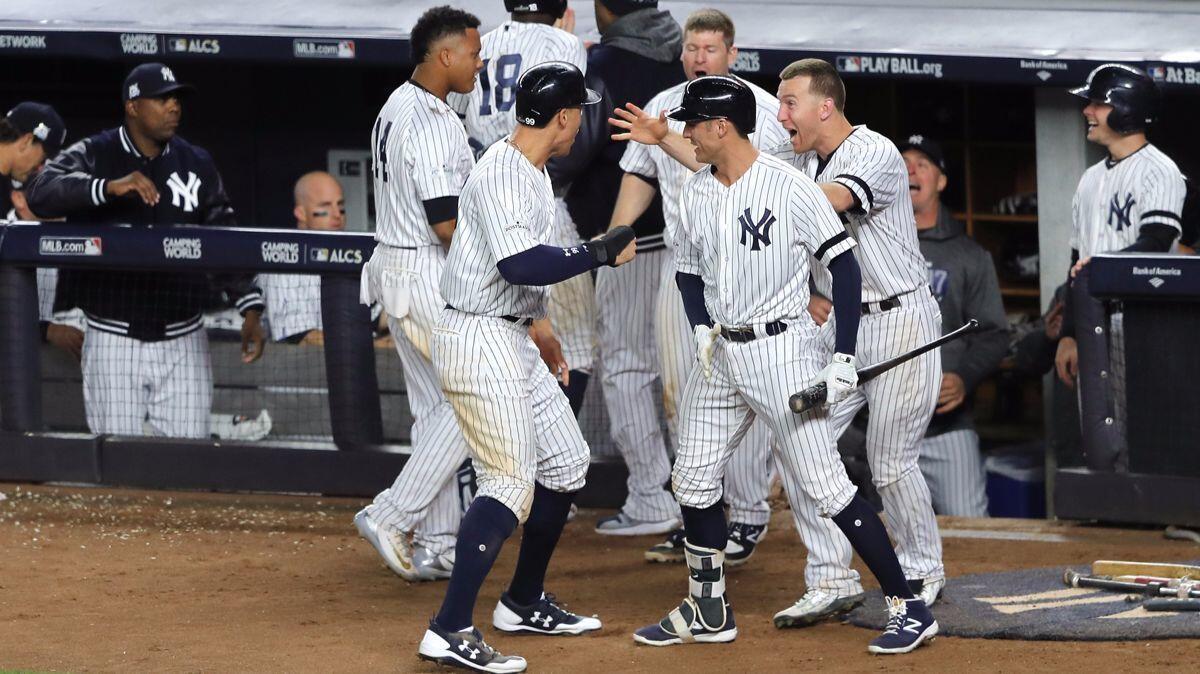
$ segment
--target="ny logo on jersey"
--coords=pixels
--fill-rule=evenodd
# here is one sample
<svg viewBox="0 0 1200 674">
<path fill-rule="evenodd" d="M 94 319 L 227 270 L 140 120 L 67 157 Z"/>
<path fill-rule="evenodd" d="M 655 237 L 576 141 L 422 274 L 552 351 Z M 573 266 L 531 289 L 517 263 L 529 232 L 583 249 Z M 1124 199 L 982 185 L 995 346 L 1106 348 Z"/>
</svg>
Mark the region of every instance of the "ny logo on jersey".
<svg viewBox="0 0 1200 674">
<path fill-rule="evenodd" d="M 195 173 L 189 171 L 186 183 L 175 171 L 168 177 L 167 184 L 172 193 L 172 205 L 178 208 L 182 207 L 185 212 L 193 212 L 198 205 L 199 201 L 198 191 L 202 183 Z"/>
<path fill-rule="evenodd" d="M 769 209 L 765 209 L 763 214 L 755 224 L 749 208 L 747 208 L 742 215 L 738 218 L 742 228 L 739 243 L 743 245 L 748 245 L 746 241 L 750 240 L 750 251 L 760 251 L 760 245 L 768 247 L 771 243 L 769 236 L 770 227 L 777 220 Z"/>
<path fill-rule="evenodd" d="M 540 622 L 543 627 L 549 628 L 552 621 L 552 615 L 547 615 L 542 618 L 540 611 L 535 611 L 529 622 L 536 624 Z"/>
<path fill-rule="evenodd" d="M 1108 225 L 1119 232 L 1126 228 L 1131 227 L 1131 209 L 1136 203 L 1131 194 L 1127 192 L 1123 206 L 1119 201 L 1117 195 L 1113 194 L 1110 204 L 1108 220 Z"/>
</svg>

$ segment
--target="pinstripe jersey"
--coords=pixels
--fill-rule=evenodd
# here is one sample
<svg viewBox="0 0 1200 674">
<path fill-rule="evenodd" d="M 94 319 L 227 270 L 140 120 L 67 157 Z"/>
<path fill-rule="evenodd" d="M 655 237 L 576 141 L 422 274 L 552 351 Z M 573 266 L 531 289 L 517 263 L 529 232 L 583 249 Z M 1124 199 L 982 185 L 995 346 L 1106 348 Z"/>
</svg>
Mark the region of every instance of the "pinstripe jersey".
<svg viewBox="0 0 1200 674">
<path fill-rule="evenodd" d="M 322 329 L 321 299 L 321 276 L 314 274 L 258 274 L 257 280 L 266 304 L 265 316 L 269 325 L 272 339 L 276 341 L 311 330 Z"/>
<path fill-rule="evenodd" d="M 455 113 L 447 104 L 411 81 L 399 86 L 391 95 L 381 110 L 372 128 L 371 139 L 372 165 L 376 210 L 376 239 L 381 243 L 397 247 L 418 247 L 439 245 L 439 240 L 427 220 L 422 202 L 442 197 L 457 197 L 475 161 L 463 126 Z"/>
<path fill-rule="evenodd" d="M 619 165 L 625 173 L 633 173 L 657 181 L 661 193 L 665 225 L 663 240 L 668 247 L 674 247 L 674 238 L 679 227 L 679 198 L 684 182 L 691 174 L 688 168 L 673 159 L 659 147 L 629 142 Z M 753 91 L 757 106 L 755 132 L 749 137 L 756 148 L 774 148 L 789 141 L 789 134 L 777 120 L 779 100 L 755 84 L 739 79 Z M 657 117 L 662 111 L 668 111 L 680 105 L 687 82 L 682 82 L 658 94 L 648 102 L 644 109 L 649 115 Z M 669 119 L 668 124 L 671 130 L 682 133 L 684 123 Z M 639 248 L 656 237 L 651 236 L 639 240 Z"/>
<path fill-rule="evenodd" d="M 469 136 L 486 148 L 513 131 L 516 125 L 515 110 L 515 95 L 517 83 L 521 75 L 532 66 L 551 61 L 563 61 L 573 64 L 586 74 L 586 48 L 577 36 L 552 26 L 509 20 L 483 36 L 480 57 L 485 65 L 477 77 L 475 89 L 469 94 L 451 94 L 448 98 L 450 104 L 462 117 Z"/>
<path fill-rule="evenodd" d="M 815 181 L 841 184 L 851 191 L 861 207 L 848 210 L 841 215 L 848 232 L 860 244 L 856 254 L 863 278 L 862 301 L 875 302 L 907 293 L 928 284 L 927 264 L 920 251 L 910 194 L 907 168 L 896 146 L 889 139 L 859 124 L 824 163 L 813 150 L 797 156 L 788 143 L 777 149 L 776 155 L 787 160 Z M 823 269 L 814 275 L 818 288 L 826 297 L 830 296 L 830 276 Z"/>
<path fill-rule="evenodd" d="M 807 317 L 809 266 L 810 255 L 824 264 L 855 246 L 824 194 L 814 182 L 779 159 L 761 152 L 751 168 L 729 187 L 724 186 L 707 166 L 694 174 L 684 183 L 681 201 L 681 227 L 677 242 L 677 271 L 700 276 L 705 284 L 705 305 L 714 321 L 729 326 L 747 326 Z"/>
<path fill-rule="evenodd" d="M 1108 158 L 1088 168 L 1081 178 L 1073 198 L 1071 247 L 1078 250 L 1081 258 L 1122 249 L 1135 243 L 1142 225 L 1159 224 L 1181 230 L 1181 215 L 1185 193 L 1185 183 L 1176 163 L 1150 143 L 1120 161 L 1112 162 Z"/>
<path fill-rule="evenodd" d="M 522 153 L 507 142 L 497 142 L 486 151 L 464 185 L 459 204 L 459 220 L 441 279 L 440 290 L 447 303 L 464 312 L 486 316 L 545 317 L 549 288 L 540 286 L 520 286 L 507 283 L 496 268 L 499 261 L 549 241 L 555 220 L 556 208 L 550 179 L 545 170 L 538 171 Z"/>
</svg>

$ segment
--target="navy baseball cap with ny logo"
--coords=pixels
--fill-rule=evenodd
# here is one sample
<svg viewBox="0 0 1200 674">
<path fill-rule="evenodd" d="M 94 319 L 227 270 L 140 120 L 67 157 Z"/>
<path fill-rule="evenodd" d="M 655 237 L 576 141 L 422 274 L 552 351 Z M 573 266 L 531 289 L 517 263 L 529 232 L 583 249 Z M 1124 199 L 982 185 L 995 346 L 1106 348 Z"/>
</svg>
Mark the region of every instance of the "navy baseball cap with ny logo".
<svg viewBox="0 0 1200 674">
<path fill-rule="evenodd" d="M 56 111 L 47 104 L 27 101 L 19 103 L 6 113 L 6 119 L 21 134 L 30 133 L 43 147 L 47 156 L 51 157 L 56 156 L 64 141 L 66 134 L 66 129 L 63 121 Z"/>
<path fill-rule="evenodd" d="M 142 98 L 151 98 L 160 97 L 172 92 L 177 92 L 181 93 L 194 91 L 194 86 L 178 82 L 171 68 L 161 63 L 147 63 L 135 67 L 128 75 L 125 80 L 122 92 L 123 100 L 127 101 Z"/>
</svg>

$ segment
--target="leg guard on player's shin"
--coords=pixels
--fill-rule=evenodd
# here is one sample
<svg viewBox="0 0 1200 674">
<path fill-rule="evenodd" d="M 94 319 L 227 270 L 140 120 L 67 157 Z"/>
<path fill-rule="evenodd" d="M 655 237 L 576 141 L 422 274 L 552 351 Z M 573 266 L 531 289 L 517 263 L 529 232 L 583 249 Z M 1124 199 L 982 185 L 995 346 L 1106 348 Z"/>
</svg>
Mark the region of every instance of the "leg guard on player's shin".
<svg viewBox="0 0 1200 674">
<path fill-rule="evenodd" d="M 737 635 L 733 612 L 725 596 L 724 551 L 694 546 L 685 540 L 685 555 L 689 570 L 689 594 L 677 608 L 671 611 L 658 623 L 639 629 L 634 635 L 635 641 L 648 645 L 661 646 L 689 643 L 717 643 L 733 641 Z"/>
</svg>

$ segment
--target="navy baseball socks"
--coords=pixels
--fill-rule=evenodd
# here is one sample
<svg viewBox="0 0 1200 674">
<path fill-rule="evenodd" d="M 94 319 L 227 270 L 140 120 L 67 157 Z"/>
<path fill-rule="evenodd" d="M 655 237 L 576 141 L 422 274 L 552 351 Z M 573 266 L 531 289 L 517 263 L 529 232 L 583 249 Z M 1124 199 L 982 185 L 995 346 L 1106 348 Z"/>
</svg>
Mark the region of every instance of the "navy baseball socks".
<svg viewBox="0 0 1200 674">
<path fill-rule="evenodd" d="M 504 542 L 511 536 L 517 525 L 517 518 L 509 508 L 498 501 L 486 496 L 480 496 L 473 500 L 461 522 L 455 549 L 455 563 L 442 606 L 435 619 L 436 623 L 444 629 L 454 633 L 471 627 L 473 610 L 480 587 L 490 571 Z"/>
<path fill-rule="evenodd" d="M 556 602 L 555 595 L 544 592 L 544 580 L 549 563 L 560 537 L 576 494 L 556 492 L 535 483 L 535 492 L 529 516 L 524 524 L 521 544 L 516 569 L 508 590 L 501 597 L 493 613 L 493 626 L 499 630 L 509 632 L 529 632 L 541 634 L 579 634 L 600 629 L 601 623 L 597 618 L 580 616 L 566 610 Z"/>
<path fill-rule="evenodd" d="M 929 609 L 922 600 L 913 596 L 881 520 L 866 500 L 856 493 L 850 504 L 832 518 L 879 582 L 888 605 L 889 620 L 883 634 L 871 642 L 867 651 L 876 654 L 896 654 L 910 652 L 938 633 L 938 625 Z"/>
<path fill-rule="evenodd" d="M 634 633 L 634 640 L 638 643 L 655 646 L 665 646 L 689 643 L 724 643 L 736 639 L 737 629 L 731 607 L 725 596 L 724 551 L 727 535 L 723 507 L 719 502 L 707 508 L 699 509 L 685 506 L 681 508 L 685 527 L 684 553 L 689 572 L 689 593 L 678 607 L 669 612 L 660 622 L 641 628 Z"/>
</svg>

